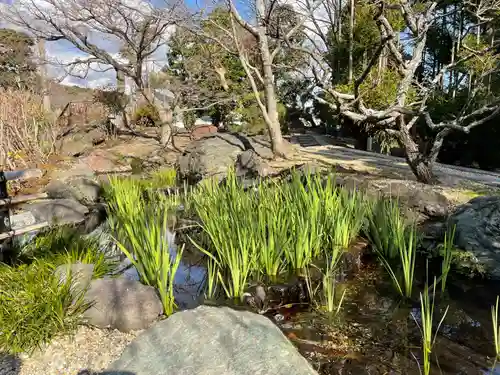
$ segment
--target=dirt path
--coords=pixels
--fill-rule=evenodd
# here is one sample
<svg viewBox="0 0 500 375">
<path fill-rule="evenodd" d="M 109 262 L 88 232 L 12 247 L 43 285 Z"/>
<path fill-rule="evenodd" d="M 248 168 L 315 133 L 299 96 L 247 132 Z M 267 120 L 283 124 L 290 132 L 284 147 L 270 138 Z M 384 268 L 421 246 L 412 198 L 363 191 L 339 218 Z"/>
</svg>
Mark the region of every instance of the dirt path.
<svg viewBox="0 0 500 375">
<path fill-rule="evenodd" d="M 386 175 L 389 174 L 399 178 L 408 179 L 415 179 L 406 161 L 402 158 L 370 152 L 347 148 L 342 146 L 326 145 L 321 136 L 313 135 L 308 135 L 308 140 L 306 144 L 301 144 L 300 151 L 303 158 L 313 160 L 317 160 L 324 163 L 361 173 L 380 174 Z M 436 163 L 434 169 L 437 176 L 443 184 L 447 185 L 456 186 L 465 180 L 467 180 L 494 188 L 500 188 L 500 173 L 489 172 L 468 168 L 447 165 Z M 316 140 L 315 145 L 311 138 Z"/>
</svg>

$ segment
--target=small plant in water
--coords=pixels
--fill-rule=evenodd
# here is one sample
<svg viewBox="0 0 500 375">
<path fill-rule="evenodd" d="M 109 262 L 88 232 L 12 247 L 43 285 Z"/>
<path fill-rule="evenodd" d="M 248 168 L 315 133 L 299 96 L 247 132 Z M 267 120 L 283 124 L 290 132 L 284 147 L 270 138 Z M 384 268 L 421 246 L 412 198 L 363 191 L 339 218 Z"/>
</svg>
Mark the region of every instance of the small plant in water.
<svg viewBox="0 0 500 375">
<path fill-rule="evenodd" d="M 239 186 L 233 173 L 229 173 L 226 184 L 222 185 L 214 180 L 208 181 L 201 186 L 203 194 L 196 194 L 192 196 L 194 209 L 201 222 L 200 225 L 210 242 L 206 248 L 190 238 L 193 245 L 214 261 L 214 265 L 217 269 L 218 278 L 228 298 L 241 298 L 249 276 L 254 266 L 256 250 L 255 224 L 247 218 L 254 218 L 255 208 L 252 204 L 251 197 Z"/>
<path fill-rule="evenodd" d="M 443 259 L 442 264 L 441 287 L 441 292 L 444 293 L 446 287 L 446 283 L 449 272 L 450 271 L 453 258 L 453 254 L 454 238 L 455 234 L 456 226 L 453 226 L 451 230 L 449 229 L 445 234 L 444 241 L 442 247 Z"/>
<path fill-rule="evenodd" d="M 491 307 L 492 325 L 493 331 L 493 335 L 495 354 L 495 359 L 493 367 L 494 368 L 497 362 L 500 358 L 500 327 L 498 321 L 499 300 L 499 296 L 497 296 L 496 303 L 496 305 Z"/>
<path fill-rule="evenodd" d="M 416 253 L 418 237 L 416 226 L 414 225 L 407 226 L 396 202 L 392 201 L 383 200 L 377 202 L 372 213 L 369 218 L 366 233 L 372 244 L 373 248 L 389 274 L 399 294 L 404 297 L 411 298 L 413 287 L 414 274 L 416 258 Z M 396 264 L 396 259 L 400 262 Z"/>
<path fill-rule="evenodd" d="M 312 286 L 313 282 L 309 271 L 306 271 L 306 278 L 305 278 L 308 291 L 310 298 L 315 301 L 320 300 L 316 303 L 316 307 L 320 310 L 336 315 L 340 312 L 347 289 L 343 289 L 339 297 L 339 286 L 336 281 L 336 272 L 335 265 L 331 261 L 327 261 L 325 270 L 322 274 L 321 282 L 315 287 Z"/>
<path fill-rule="evenodd" d="M 445 318 L 449 308 L 448 305 L 436 329 L 434 336 L 432 332 L 435 303 L 436 277 L 434 280 L 432 292 L 432 303 L 431 300 L 430 293 L 428 285 L 426 284 L 423 293 L 420 293 L 421 317 L 421 325 L 419 325 L 416 317 L 414 315 L 413 317 L 420 330 L 422 339 L 423 372 L 424 375 L 428 375 L 430 372 L 430 356 L 436 340 L 437 334 Z"/>
<path fill-rule="evenodd" d="M 168 234 L 168 216 L 167 207 L 159 205 L 155 202 L 147 203 L 139 186 L 140 182 L 120 179 L 110 179 L 109 198 L 110 223 L 115 233 L 115 241 L 120 249 L 135 267 L 142 282 L 157 289 L 163 306 L 165 315 L 171 315 L 176 307 L 174 296 L 174 278 L 181 260 L 183 249 L 177 250 L 175 255 L 171 254 L 171 248 L 167 238 Z"/>
</svg>

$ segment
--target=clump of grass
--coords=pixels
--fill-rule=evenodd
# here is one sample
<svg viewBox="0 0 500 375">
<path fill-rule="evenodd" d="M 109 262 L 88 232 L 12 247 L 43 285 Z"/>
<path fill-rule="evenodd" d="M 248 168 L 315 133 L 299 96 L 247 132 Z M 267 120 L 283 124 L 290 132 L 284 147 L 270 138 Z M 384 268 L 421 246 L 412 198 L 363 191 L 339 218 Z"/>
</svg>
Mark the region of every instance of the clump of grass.
<svg viewBox="0 0 500 375">
<path fill-rule="evenodd" d="M 234 175 L 230 173 L 225 184 L 220 184 L 215 180 L 208 181 L 202 185 L 203 194 L 196 194 L 192 197 L 194 206 L 200 221 L 202 228 L 210 241 L 209 248 L 205 248 L 204 244 L 200 244 L 191 239 L 194 245 L 201 251 L 213 260 L 218 270 L 217 275 L 227 296 L 231 298 L 241 298 L 249 276 L 254 266 L 256 250 L 256 223 L 252 220 L 248 220 L 248 216 L 254 217 L 255 213 L 250 196 L 245 193 L 238 184 Z M 227 271 L 227 278 L 223 277 L 223 271 Z"/>
<path fill-rule="evenodd" d="M 419 328 L 421 333 L 422 341 L 423 369 L 423 374 L 428 375 L 430 372 L 430 358 L 437 334 L 445 318 L 449 308 L 449 305 L 445 311 L 439 322 L 434 335 L 432 331 L 433 327 L 433 322 L 435 301 L 436 277 L 434 280 L 432 292 L 432 303 L 431 300 L 428 285 L 426 284 L 423 293 L 420 293 L 421 315 L 421 319 L 422 323 L 420 327 L 417 320 L 414 315 L 413 317 Z"/>
<path fill-rule="evenodd" d="M 445 235 L 442 247 L 443 259 L 442 264 L 441 287 L 441 292 L 444 293 L 446 287 L 446 283 L 449 272 L 450 271 L 453 258 L 454 236 L 455 236 L 456 226 L 453 226 L 451 230 L 449 228 L 445 234 Z"/>
<path fill-rule="evenodd" d="M 115 233 L 115 239 L 119 248 L 127 257 L 135 267 L 143 283 L 154 287 L 158 290 L 163 306 L 165 315 L 171 315 L 176 307 L 174 296 L 174 278 L 182 257 L 182 249 L 178 250 L 175 255 L 170 253 L 171 249 L 167 240 L 168 224 L 168 213 L 166 207 L 156 202 L 148 202 L 144 196 L 139 183 L 131 180 L 111 179 L 108 192 L 109 198 L 110 223 Z"/>
<path fill-rule="evenodd" d="M 109 258 L 106 255 L 99 247 L 99 239 L 82 235 L 77 229 L 70 227 L 57 227 L 36 236 L 34 240 L 26 246 L 22 251 L 22 259 L 25 262 L 30 262 L 34 259 L 43 259 L 48 262 L 56 265 L 77 263 L 94 264 L 93 278 L 99 278 L 113 271 L 116 266 L 116 261 Z"/>
<path fill-rule="evenodd" d="M 418 237 L 416 227 L 414 224 L 408 226 L 405 222 L 396 201 L 386 200 L 381 200 L 376 202 L 369 218 L 365 233 L 370 241 L 374 250 L 389 274 L 399 294 L 404 297 L 410 298 L 412 294 Z"/>
<path fill-rule="evenodd" d="M 256 207 L 257 237 L 257 243 L 261 245 L 263 249 L 257 252 L 256 267 L 266 275 L 273 277 L 281 273 L 286 268 L 286 261 L 284 255 L 286 249 L 288 249 L 291 243 L 291 239 L 288 235 L 290 220 L 290 213 L 286 206 L 283 206 L 284 198 L 283 191 L 280 186 L 274 186 L 270 188 L 259 188 L 256 199 L 260 203 L 260 207 Z"/>
<path fill-rule="evenodd" d="M 312 262 L 314 258 L 320 255 L 323 236 L 321 216 L 322 211 L 321 192 L 321 181 L 319 173 L 315 175 L 307 174 L 302 178 L 298 173 L 292 173 L 292 179 L 290 183 L 283 186 L 284 198 L 282 210 L 286 210 L 289 221 L 289 231 L 287 234 L 292 240 L 285 250 L 285 256 L 288 263 L 291 268 L 299 272 Z"/>
<path fill-rule="evenodd" d="M 54 274 L 55 265 L 44 260 L 36 260 L 28 265 L 12 266 L 0 265 L 0 322 L 0 352 L 17 353 L 26 352 L 30 353 L 59 335 L 67 335 L 76 329 L 83 313 L 89 306 L 83 299 L 83 293 L 75 294 L 71 287 L 71 274 L 63 284 Z"/>
<path fill-rule="evenodd" d="M 397 200 L 379 199 L 374 201 L 368 216 L 367 225 L 365 229 L 365 233 L 375 251 L 389 261 L 399 257 L 399 252 L 398 243 L 393 240 L 395 237 L 399 237 L 406 229 L 406 225 Z"/>
<path fill-rule="evenodd" d="M 497 296 L 495 306 L 492 306 L 491 309 L 492 324 L 495 355 L 495 363 L 493 366 L 494 368 L 496 363 L 500 357 L 500 327 L 498 321 L 499 300 L 499 296 Z"/>
<path fill-rule="evenodd" d="M 43 96 L 33 91 L 0 88 L 0 160 L 4 163 L 3 168 L 8 167 L 13 169 L 30 167 L 40 163 L 47 163 L 51 155 L 56 151 L 55 144 L 59 130 L 59 127 L 51 113 L 44 111 Z"/>
<path fill-rule="evenodd" d="M 177 174 L 175 168 L 165 168 L 167 169 L 162 169 L 155 171 L 151 174 L 149 179 L 145 180 L 147 187 L 152 188 L 161 188 L 172 187 L 176 185 L 177 178 Z"/>
<path fill-rule="evenodd" d="M 342 189 L 335 189 L 332 194 L 329 188 L 326 190 L 329 196 L 324 198 L 325 219 L 324 217 L 325 226 L 324 230 L 327 234 L 327 241 L 328 245 L 324 248 L 327 256 L 331 258 L 335 265 L 354 239 L 359 235 L 365 221 L 368 207 L 364 195 L 357 191 L 350 192 Z"/>
<path fill-rule="evenodd" d="M 277 183 L 265 184 L 261 181 L 254 192 L 245 192 L 236 179 L 234 171 L 230 171 L 224 183 L 220 184 L 215 180 L 205 181 L 191 197 L 190 208 L 200 222 L 201 227 L 207 239 L 206 243 L 192 240 L 196 247 L 211 258 L 218 270 L 217 279 L 221 282 L 228 297 L 239 297 L 246 286 L 246 280 L 254 273 L 275 277 L 286 269 L 300 273 L 317 258 L 324 255 L 323 250 L 328 249 L 326 256 L 330 259 L 340 259 L 344 251 L 352 240 L 358 235 L 366 212 L 363 197 L 360 193 L 349 193 L 341 191 L 335 187 L 331 176 L 325 179 L 319 174 L 307 174 L 302 176 L 293 171 L 290 183 Z"/>
</svg>

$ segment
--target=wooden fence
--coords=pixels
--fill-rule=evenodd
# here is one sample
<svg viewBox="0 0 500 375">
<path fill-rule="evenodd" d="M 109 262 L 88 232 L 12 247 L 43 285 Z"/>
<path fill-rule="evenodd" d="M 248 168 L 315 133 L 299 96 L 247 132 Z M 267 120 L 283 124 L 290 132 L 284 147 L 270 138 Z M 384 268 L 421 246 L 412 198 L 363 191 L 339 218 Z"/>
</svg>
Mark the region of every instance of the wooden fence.
<svg viewBox="0 0 500 375">
<path fill-rule="evenodd" d="M 31 201 L 47 198 L 49 196 L 45 193 L 41 193 L 11 197 L 8 194 L 8 181 L 23 180 L 40 177 L 42 176 L 42 171 L 37 169 L 27 169 L 29 170 L 9 171 L 0 171 L 0 241 L 11 238 L 18 235 L 38 230 L 49 226 L 49 222 L 44 222 L 23 226 L 19 228 L 12 228 L 11 221 L 12 210 L 17 205 Z"/>
</svg>

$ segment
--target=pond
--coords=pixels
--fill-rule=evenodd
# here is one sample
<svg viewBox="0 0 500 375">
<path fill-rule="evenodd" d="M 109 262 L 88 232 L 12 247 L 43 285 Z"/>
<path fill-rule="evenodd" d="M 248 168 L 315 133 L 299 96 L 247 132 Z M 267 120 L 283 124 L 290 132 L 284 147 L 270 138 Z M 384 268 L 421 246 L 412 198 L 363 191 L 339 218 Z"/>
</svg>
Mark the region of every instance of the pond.
<svg viewBox="0 0 500 375">
<path fill-rule="evenodd" d="M 421 313 L 419 296 L 425 279 L 425 266 L 418 269 L 416 279 L 417 287 L 412 301 L 401 301 L 384 269 L 373 257 L 363 256 L 361 267 L 342 282 L 346 292 L 340 313 L 336 316 L 316 310 L 310 305 L 288 303 L 272 306 L 264 314 L 278 325 L 284 333 L 319 372 L 324 375 L 349 374 L 421 374 Z M 492 369 L 494 353 L 491 308 L 500 289 L 500 284 L 453 275 L 449 279 L 445 296 L 437 292 L 434 319 L 435 329 L 446 310 L 446 315 L 441 325 L 431 356 L 431 374 L 500 374 L 500 365 Z M 206 280 L 206 270 L 203 257 L 187 249 L 175 278 L 175 297 L 180 309 L 191 309 L 201 304 L 232 305 L 233 301 L 222 298 L 215 300 L 204 300 L 204 284 Z M 132 267 L 124 271 L 124 277 L 138 279 L 137 271 Z M 169 231 L 166 236 L 171 245 L 174 241 L 174 236 Z M 177 245 L 172 245 L 170 249 L 172 255 L 176 254 Z M 240 305 L 236 307 L 256 311 L 250 306 Z M 131 264 L 125 259 L 124 265 Z M 289 286 L 296 282 L 293 278 Z"/>
<path fill-rule="evenodd" d="M 420 241 L 417 226 L 408 223 L 397 201 L 368 197 L 362 192 L 337 187 L 332 176 L 292 174 L 291 180 L 281 183 L 262 183 L 247 191 L 233 177 L 223 183 L 209 182 L 183 196 L 171 196 L 167 199 L 154 195 L 149 201 L 141 199 L 138 193 L 127 217 L 133 217 L 139 228 L 158 225 L 164 215 L 158 208 L 160 201 L 177 220 L 191 222 L 191 229 L 177 228 L 175 238 L 169 231 L 165 236 L 173 260 L 180 246 L 184 246 L 181 263 L 175 276 L 174 295 L 179 309 L 190 309 L 200 304 L 227 305 L 250 310 L 264 315 L 273 321 L 319 373 L 325 375 L 348 374 L 425 374 L 424 367 L 430 363 L 430 374 L 494 374 L 500 372 L 500 366 L 494 367 L 495 350 L 491 309 L 500 290 L 500 285 L 450 272 L 443 293 L 441 287 L 446 254 L 451 255 L 452 239 L 432 251 L 442 249 L 443 253 L 433 254 L 418 252 Z M 225 289 L 218 285 L 219 294 L 205 300 L 206 286 L 223 282 Z M 129 197 L 134 188 L 117 184 L 118 196 Z M 137 272 L 132 268 L 125 271 L 125 276 L 138 279 Z M 427 351 L 423 352 L 423 337 L 427 334 Z M 394 286 L 397 278 L 400 294 Z M 143 251 L 144 246 L 137 246 L 137 251 Z M 403 278 L 396 276 L 403 269 Z M 420 307 L 427 300 L 427 308 Z M 139 238 L 148 237 L 139 232 Z"/>
</svg>

